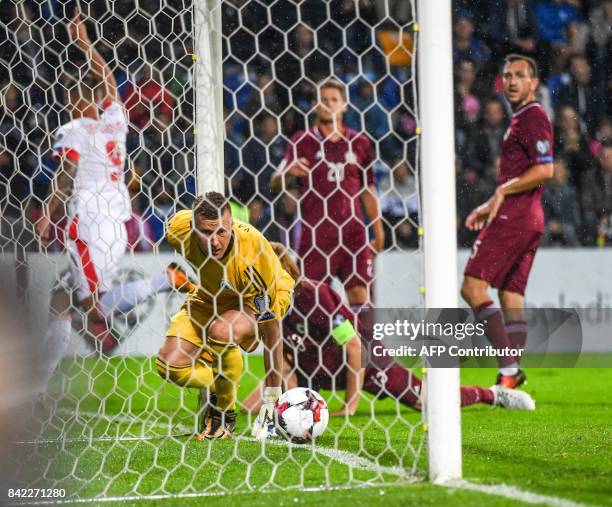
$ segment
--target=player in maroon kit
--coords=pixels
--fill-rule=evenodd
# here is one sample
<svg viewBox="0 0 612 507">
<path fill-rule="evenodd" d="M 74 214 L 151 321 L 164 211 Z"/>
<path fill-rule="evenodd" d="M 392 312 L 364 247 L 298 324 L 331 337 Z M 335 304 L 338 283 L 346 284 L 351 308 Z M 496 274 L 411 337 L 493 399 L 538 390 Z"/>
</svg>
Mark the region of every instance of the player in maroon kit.
<svg viewBox="0 0 612 507">
<path fill-rule="evenodd" d="M 301 276 L 299 269 L 279 243 L 271 243 L 281 262 L 283 267 L 297 282 L 294 292 L 293 306 L 283 319 L 284 355 L 283 375 L 287 390 L 298 386 L 316 389 L 346 390 L 344 407 L 330 415 L 354 415 L 359 403 L 361 390 L 365 390 L 380 399 L 391 396 L 405 405 L 417 410 L 421 408 L 421 380 L 410 371 L 389 357 L 377 357 L 372 359 L 373 364 L 362 369 L 362 345 L 360 337 L 353 327 L 357 320 L 356 315 L 342 303 L 341 297 L 327 283 L 316 283 Z M 462 386 L 461 391 L 461 405 L 466 406 L 478 403 L 501 406 L 510 409 L 533 410 L 536 404 L 527 393 L 495 385 L 492 389 L 475 386 Z M 261 386 L 253 391 L 243 402 L 242 409 L 248 412 L 258 411 L 261 403 Z"/>
<path fill-rule="evenodd" d="M 316 110 L 318 121 L 312 129 L 295 133 L 287 147 L 284 159 L 272 178 L 272 188 L 276 191 L 287 188 L 287 177 L 297 179 L 301 195 L 299 207 L 303 230 L 298 251 L 306 276 L 317 281 L 329 281 L 335 276 L 342 280 L 351 308 L 358 308 L 369 303 L 374 254 L 383 249 L 384 236 L 372 167 L 372 148 L 370 140 L 364 135 L 347 128 L 343 123 L 343 116 L 347 108 L 345 85 L 335 80 L 328 80 L 319 86 L 320 102 Z M 374 239 L 370 245 L 362 211 L 362 207 L 374 233 Z"/>
<path fill-rule="evenodd" d="M 498 187 L 490 199 L 472 211 L 465 221 L 469 230 L 480 230 L 464 273 L 464 278 L 461 290 L 462 296 L 475 312 L 478 320 L 485 323 L 487 336 L 496 348 L 524 348 L 527 333 L 524 312 L 524 294 L 528 278 L 544 228 L 544 217 L 541 201 L 545 183 L 553 176 L 553 135 L 550 121 L 541 105 L 533 99 L 539 82 L 536 64 L 532 59 L 519 55 L 507 55 L 503 71 L 504 92 L 514 112 L 502 145 Z M 527 379 L 516 359 L 500 357 L 497 384 L 511 388 L 519 387 Z M 497 288 L 503 313 L 495 307 L 488 293 L 488 286 Z"/>
</svg>

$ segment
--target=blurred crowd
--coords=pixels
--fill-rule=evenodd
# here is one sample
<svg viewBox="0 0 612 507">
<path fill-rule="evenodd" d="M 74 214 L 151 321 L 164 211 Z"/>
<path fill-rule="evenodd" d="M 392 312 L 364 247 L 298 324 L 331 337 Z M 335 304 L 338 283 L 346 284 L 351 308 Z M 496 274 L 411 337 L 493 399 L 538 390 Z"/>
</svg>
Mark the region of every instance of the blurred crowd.
<svg viewBox="0 0 612 507">
<path fill-rule="evenodd" d="M 347 84 L 350 106 L 344 121 L 353 129 L 365 131 L 374 142 L 376 152 L 374 169 L 385 223 L 387 248 L 412 248 L 418 244 L 418 189 L 415 173 L 418 136 L 413 112 L 414 96 L 412 4 L 398 0 L 279 0 L 270 3 L 247 0 L 227 0 L 222 3 L 224 108 L 226 122 L 225 165 L 227 188 L 240 212 L 272 239 L 294 245 L 300 233 L 295 189 L 277 196 L 270 191 L 270 177 L 282 158 L 288 137 L 311 123 L 317 81 L 333 75 Z M 459 246 L 471 246 L 473 235 L 462 226 L 466 214 L 490 195 L 495 186 L 500 145 L 511 114 L 502 96 L 500 70 L 505 53 L 520 52 L 535 57 L 542 71 L 539 97 L 555 124 L 555 176 L 544 195 L 547 221 L 546 245 L 612 245 L 612 128 L 610 112 L 612 0 L 454 0 L 453 9 L 458 225 Z M 195 193 L 193 145 L 193 91 L 190 85 L 193 49 L 191 37 L 191 1 L 140 0 L 134 10 L 134 0 L 116 0 L 111 11 L 104 0 L 81 2 L 82 11 L 97 21 L 98 48 L 113 67 L 130 120 L 127 173 L 133 200 L 133 218 L 129 225 L 132 249 L 146 251 L 161 243 L 164 220 L 177 209 L 189 205 Z M 49 154 L 54 130 L 68 119 L 64 96 L 65 71 L 75 75 L 84 57 L 67 43 L 65 24 L 75 2 L 25 0 L 1 3 L 1 33 L 0 198 L 3 213 L 22 213 L 24 206 L 35 220 L 56 166 Z M 61 249 L 61 234 L 55 248 Z"/>
<path fill-rule="evenodd" d="M 471 246 L 475 236 L 461 225 L 470 210 L 488 197 L 496 186 L 498 159 L 502 140 L 511 115 L 502 95 L 500 63 L 508 52 L 517 52 L 533 57 L 539 63 L 540 85 L 538 96 L 553 122 L 555 137 L 555 176 L 546 189 L 543 200 L 547 224 L 544 245 L 612 245 L 612 129 L 610 100 L 612 83 L 612 0 L 497 0 L 479 1 L 455 0 L 454 5 L 455 125 L 456 138 L 459 239 L 460 246 Z"/>
</svg>

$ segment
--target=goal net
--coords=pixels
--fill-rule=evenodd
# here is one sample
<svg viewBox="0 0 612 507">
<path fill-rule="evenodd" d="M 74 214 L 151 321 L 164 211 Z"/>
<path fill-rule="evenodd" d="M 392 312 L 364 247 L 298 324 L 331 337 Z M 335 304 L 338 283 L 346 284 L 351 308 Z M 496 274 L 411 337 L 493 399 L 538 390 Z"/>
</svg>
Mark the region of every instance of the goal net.
<svg viewBox="0 0 612 507">
<path fill-rule="evenodd" d="M 201 427 L 199 389 L 180 387 L 158 375 L 155 361 L 171 320 L 189 296 L 168 285 L 166 267 L 175 261 L 195 280 L 198 276 L 183 256 L 171 249 L 165 238 L 167 220 L 180 210 L 190 208 L 198 192 L 218 189 L 230 197 L 233 216 L 260 231 L 268 240 L 285 245 L 289 255 L 301 266 L 300 245 L 307 232 L 303 208 L 304 187 L 287 179 L 275 193 L 271 181 L 296 133 L 316 125 L 320 81 L 336 78 L 346 89 L 345 126 L 369 141 L 371 152 L 367 167 L 381 212 L 385 240 L 373 264 L 372 303 L 376 308 L 422 307 L 418 156 L 419 136 L 416 101 L 416 48 L 418 29 L 413 1 L 234 0 L 201 2 L 152 0 L 58 2 L 34 0 L 2 3 L 2 50 L 0 185 L 2 265 L 10 303 L 23 300 L 28 317 L 2 330 L 13 341 L 17 330 L 24 336 L 18 367 L 32 371 L 23 385 L 17 376 L 2 384 L 1 393 L 15 394 L 12 407 L 22 407 L 24 400 L 35 400 L 24 423 L 8 439 L 14 438 L 11 487 L 51 488 L 45 501 L 211 495 L 255 491 L 355 487 L 414 481 L 425 477 L 425 436 L 421 405 L 421 369 L 386 368 L 364 362 L 366 378 L 356 415 L 331 417 L 327 430 L 313 445 L 294 445 L 277 438 L 261 443 L 251 438 L 250 428 L 257 413 L 244 413 L 246 398 L 264 379 L 262 348 L 243 356 L 244 368 L 237 389 L 237 425 L 233 440 L 196 440 Z M 95 73 L 94 65 L 67 29 L 78 6 L 90 40 L 112 71 L 128 122 L 124 145 L 107 143 L 103 126 L 97 132 L 105 142 L 81 145 L 72 200 L 89 188 L 86 158 L 107 157 L 101 165 L 127 186 L 131 208 L 124 234 L 104 236 L 109 220 L 123 231 L 123 217 L 96 187 L 87 195 L 99 208 L 76 224 L 70 209 L 55 208 L 41 246 L 39 225 L 49 213 L 49 196 L 58 189 L 57 175 L 70 155 L 60 141 L 71 118 L 74 94 L 99 97 L 100 84 L 86 85 Z M 309 342 L 321 364 L 315 373 L 294 362 L 290 373 L 303 385 L 319 390 L 333 413 L 344 407 L 348 348 L 332 342 L 333 312 L 328 312 L 324 336 L 315 344 L 319 330 L 298 329 L 285 336 L 286 359 L 295 361 Z M 100 299 L 95 310 L 81 304 L 88 287 L 108 267 L 97 291 L 114 297 Z M 342 363 L 336 372 L 325 366 L 331 344 L 338 349 Z M 360 270 L 357 252 L 344 250 L 353 271 L 339 274 L 346 281 Z M 340 185 L 345 165 L 327 161 L 325 149 L 317 155 L 336 170 L 334 181 Z M 335 277 L 330 289 L 349 306 L 342 280 Z M 53 305 L 56 292 L 67 294 L 68 313 Z M 332 269 L 331 254 L 320 251 L 324 270 Z M 317 297 L 304 322 L 324 307 Z M 353 211 L 352 219 L 368 222 L 368 213 Z M 95 249 L 116 252 L 99 262 Z M 111 109 L 98 102 L 98 122 Z M 74 231 L 89 231 L 91 245 Z M 330 202 L 319 211 L 329 220 Z M 71 261 L 85 273 L 75 276 Z M 100 323 L 91 315 L 102 313 Z"/>
</svg>

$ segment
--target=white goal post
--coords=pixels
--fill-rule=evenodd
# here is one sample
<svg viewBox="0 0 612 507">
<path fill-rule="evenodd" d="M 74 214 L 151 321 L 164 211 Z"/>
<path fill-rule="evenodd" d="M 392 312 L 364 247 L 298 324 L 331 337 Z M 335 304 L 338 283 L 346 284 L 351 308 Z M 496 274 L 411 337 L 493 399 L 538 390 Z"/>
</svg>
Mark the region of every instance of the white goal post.
<svg viewBox="0 0 612 507">
<path fill-rule="evenodd" d="M 210 191 L 224 192 L 224 167 L 223 146 L 224 138 L 222 62 L 221 2 L 217 0 L 193 1 L 194 61 L 193 73 L 194 77 L 195 126 L 194 132 L 197 188 L 199 193 Z"/>
<path fill-rule="evenodd" d="M 424 236 L 425 296 L 427 308 L 457 308 L 457 284 L 456 197 L 455 186 L 452 45 L 451 0 L 430 1 L 418 0 L 419 33 L 418 72 L 420 106 L 421 144 L 422 205 Z M 439 483 L 462 478 L 461 446 L 460 382 L 459 369 L 430 368 L 427 372 L 425 406 L 428 430 L 429 476 L 432 482 Z"/>
</svg>

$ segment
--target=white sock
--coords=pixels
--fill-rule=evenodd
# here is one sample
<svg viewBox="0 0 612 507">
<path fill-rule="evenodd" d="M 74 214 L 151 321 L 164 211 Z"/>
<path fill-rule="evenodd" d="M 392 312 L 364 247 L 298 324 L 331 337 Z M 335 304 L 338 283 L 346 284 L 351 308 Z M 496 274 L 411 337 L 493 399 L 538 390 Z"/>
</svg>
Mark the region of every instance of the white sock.
<svg viewBox="0 0 612 507">
<path fill-rule="evenodd" d="M 504 376 L 513 376 L 517 374 L 519 369 L 517 364 L 517 366 L 511 366 L 507 367 L 499 368 L 499 373 Z"/>
<path fill-rule="evenodd" d="M 150 278 L 152 279 L 138 280 L 118 286 L 103 294 L 100 299 L 98 307 L 107 318 L 117 313 L 126 313 L 151 295 L 160 292 L 170 290 L 171 286 L 166 273 Z"/>
<path fill-rule="evenodd" d="M 48 385 L 57 367 L 63 358 L 68 347 L 71 333 L 71 318 L 64 318 L 50 317 L 46 334 L 44 347 L 45 353 L 43 357 L 43 365 L 39 392 L 43 393 L 46 392 Z"/>
</svg>

